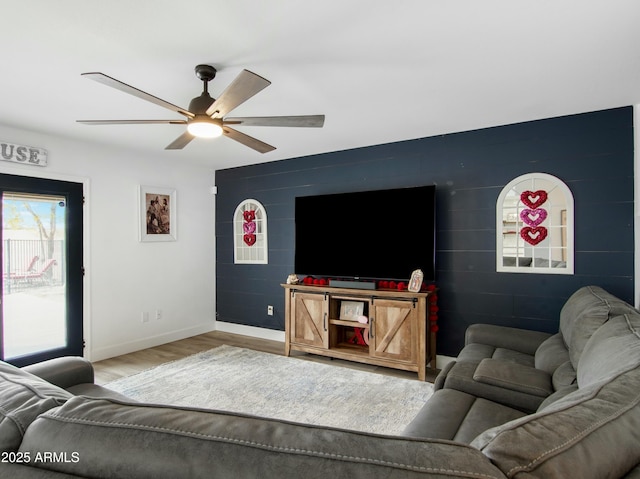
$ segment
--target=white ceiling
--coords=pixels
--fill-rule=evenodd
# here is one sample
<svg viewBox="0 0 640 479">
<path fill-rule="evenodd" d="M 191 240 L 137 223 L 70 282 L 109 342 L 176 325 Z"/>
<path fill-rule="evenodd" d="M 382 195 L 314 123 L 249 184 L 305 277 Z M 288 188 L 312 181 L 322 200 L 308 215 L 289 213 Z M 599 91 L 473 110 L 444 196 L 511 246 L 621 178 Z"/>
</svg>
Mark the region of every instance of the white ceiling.
<svg viewBox="0 0 640 479">
<path fill-rule="evenodd" d="M 0 124 L 91 142 L 114 144 L 178 162 L 190 162 L 222 168 L 263 162 L 640 103 L 640 0 L 322 0 L 316 1 L 280 0 L 0 0 Z M 180 115 L 80 76 L 82 72 L 99 71 L 184 108 L 203 89 L 193 70 L 200 63 L 212 64 L 219 72 L 208 88 L 215 98 L 244 67 L 270 80 L 272 85 L 233 111 L 231 116 L 253 116 L 326 114 L 325 127 L 320 129 L 246 127 L 241 130 L 278 148 L 262 155 L 228 138 L 193 141 L 182 151 L 167 151 L 163 148 L 183 132 L 183 126 L 169 125 L 88 126 L 75 123 L 76 119 L 183 119 Z"/>
</svg>

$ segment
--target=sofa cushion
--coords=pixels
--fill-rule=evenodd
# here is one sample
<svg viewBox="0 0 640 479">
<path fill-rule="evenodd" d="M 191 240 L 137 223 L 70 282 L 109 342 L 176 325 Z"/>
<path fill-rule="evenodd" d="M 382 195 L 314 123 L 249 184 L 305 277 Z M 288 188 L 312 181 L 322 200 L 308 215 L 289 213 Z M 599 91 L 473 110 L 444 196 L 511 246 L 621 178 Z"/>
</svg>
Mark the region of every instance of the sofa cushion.
<svg viewBox="0 0 640 479">
<path fill-rule="evenodd" d="M 456 358 L 458 362 L 475 362 L 477 363 L 486 358 L 491 358 L 504 360 L 528 366 L 534 366 L 534 356 L 517 351 L 478 343 L 473 343 L 465 346 Z"/>
<path fill-rule="evenodd" d="M 469 326 L 465 332 L 465 345 L 477 344 L 484 345 L 490 345 L 497 349 L 502 349 L 520 352 L 528 356 L 533 356 L 540 345 L 552 335 L 547 333 L 510 327 L 487 324 L 474 324 Z"/>
<path fill-rule="evenodd" d="M 577 385 L 582 388 L 594 383 L 605 381 L 632 367 L 640 365 L 640 314 L 626 314 L 614 318 L 595 332 L 590 340 L 586 345 L 579 363 L 577 373 Z"/>
<path fill-rule="evenodd" d="M 42 413 L 59 406 L 72 397 L 70 393 L 39 378 L 7 363 L 0 361 L 0 452 L 13 451 L 17 450 L 22 440 L 24 434 L 29 425 Z"/>
<path fill-rule="evenodd" d="M 540 369 L 552 375 L 556 369 L 562 364 L 569 361 L 569 353 L 564 341 L 561 333 L 557 333 L 546 340 L 539 346 L 535 353 L 535 357 L 534 364 L 536 369 Z"/>
<path fill-rule="evenodd" d="M 480 433 L 490 428 L 524 416 L 524 412 L 453 389 L 445 389 L 436 391 L 418 414 L 404 430 L 402 435 L 411 437 L 452 440 L 468 444 Z"/>
<path fill-rule="evenodd" d="M 633 314 L 637 312 L 632 306 L 597 286 L 585 286 L 576 291 L 567 301 L 560 312 L 560 330 L 568 348 L 571 362 L 576 369 L 584 347 L 591 336 L 596 330 L 612 317 L 627 313 Z"/>
<path fill-rule="evenodd" d="M 514 363 L 493 359 L 484 359 L 479 364 L 472 378 L 476 381 L 514 391 L 518 391 L 528 394 L 545 398 L 553 392 L 550 374 L 544 371 Z"/>
<path fill-rule="evenodd" d="M 59 472 L 88 477 L 124 477 L 128 479 L 223 478 L 251 478 L 271 479 L 293 477 L 324 479 L 328 476 L 377 479 L 394 477 L 411 478 L 435 477 L 440 478 L 501 477 L 499 470 L 477 450 L 467 445 L 443 441 L 421 441 L 395 436 L 383 436 L 294 423 L 230 413 L 165 406 L 120 403 L 112 400 L 74 397 L 59 408 L 44 414 L 30 425 L 20 449 L 33 455 L 39 452 L 76 452 L 80 460 L 38 465 Z"/>
<path fill-rule="evenodd" d="M 624 315 L 610 320 L 599 329 L 585 348 L 578 371 L 579 388 L 543 408 L 539 412 L 486 431 L 471 444 L 482 450 L 509 478 L 519 473 L 548 478 L 579 477 L 585 479 L 607 477 L 622 477 L 640 462 L 640 383 L 640 315 Z"/>
</svg>

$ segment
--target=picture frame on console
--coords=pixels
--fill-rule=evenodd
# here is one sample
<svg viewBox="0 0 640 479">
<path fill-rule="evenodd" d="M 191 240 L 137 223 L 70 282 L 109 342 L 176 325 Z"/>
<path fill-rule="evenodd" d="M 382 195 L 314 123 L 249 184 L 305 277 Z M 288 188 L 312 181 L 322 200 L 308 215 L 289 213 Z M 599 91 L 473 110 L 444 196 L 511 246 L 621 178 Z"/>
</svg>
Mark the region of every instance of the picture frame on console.
<svg viewBox="0 0 640 479">
<path fill-rule="evenodd" d="M 139 210 L 139 242 L 165 242 L 177 240 L 176 213 L 176 190 L 171 188 L 161 187 L 146 186 L 140 185 L 138 194 Z"/>
<path fill-rule="evenodd" d="M 352 321 L 357 321 L 359 317 L 363 315 L 364 309 L 364 302 L 354 301 L 350 301 L 342 300 L 340 306 L 340 315 L 339 319 L 343 320 Z"/>
<path fill-rule="evenodd" d="M 421 289 L 424 277 L 422 270 L 418 269 L 413 271 L 407 289 L 411 292 L 419 292 Z"/>
</svg>

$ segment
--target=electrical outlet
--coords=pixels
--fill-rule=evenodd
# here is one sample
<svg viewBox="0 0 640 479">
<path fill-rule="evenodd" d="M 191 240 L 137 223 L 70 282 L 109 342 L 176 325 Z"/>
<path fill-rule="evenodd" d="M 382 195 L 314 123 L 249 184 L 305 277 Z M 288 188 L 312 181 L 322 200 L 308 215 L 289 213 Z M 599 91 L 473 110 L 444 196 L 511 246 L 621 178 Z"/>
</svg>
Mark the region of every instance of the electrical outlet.
<svg viewBox="0 0 640 479">
<path fill-rule="evenodd" d="M 147 312 L 142 312 L 141 315 L 141 319 L 142 323 L 150 322 L 149 321 L 149 313 Z"/>
<path fill-rule="evenodd" d="M 161 320 L 162 318 L 162 310 L 157 309 L 155 313 L 155 319 L 157 320 Z"/>
<path fill-rule="evenodd" d="M 274 313 L 274 309 L 272 305 L 268 305 L 267 312 L 267 313 L 269 316 L 273 316 Z"/>
</svg>

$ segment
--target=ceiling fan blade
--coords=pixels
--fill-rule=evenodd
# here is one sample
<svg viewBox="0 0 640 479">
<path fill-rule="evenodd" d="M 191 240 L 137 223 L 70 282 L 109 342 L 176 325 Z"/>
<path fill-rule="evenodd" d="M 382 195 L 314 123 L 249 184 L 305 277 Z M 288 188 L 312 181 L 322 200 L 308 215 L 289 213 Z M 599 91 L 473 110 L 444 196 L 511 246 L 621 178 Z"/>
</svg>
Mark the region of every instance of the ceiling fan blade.
<svg viewBox="0 0 640 479">
<path fill-rule="evenodd" d="M 275 150 L 276 148 L 270 145 L 250 136 L 228 127 L 229 126 L 223 126 L 223 130 L 224 134 L 230 138 L 239 142 L 240 143 L 261 153 L 266 153 Z"/>
<path fill-rule="evenodd" d="M 81 75 L 98 82 L 117 89 L 135 96 L 188 117 L 189 118 L 195 118 L 194 114 L 185 109 L 165 101 L 161 99 L 127 84 L 106 75 L 100 72 L 88 72 Z"/>
<path fill-rule="evenodd" d="M 184 148 L 188 144 L 196 137 L 190 134 L 187 130 L 177 138 L 170 144 L 164 149 L 169 150 L 175 150 Z"/>
<path fill-rule="evenodd" d="M 271 84 L 271 82 L 248 70 L 243 70 L 206 111 L 206 114 L 215 118 L 222 118 L 229 112 L 262 90 Z"/>
<path fill-rule="evenodd" d="M 318 128 L 323 126 L 325 117 L 324 115 L 308 115 L 304 116 L 282 116 L 260 117 L 239 117 L 227 118 L 224 120 L 224 124 L 235 124 L 245 126 L 261 126 L 284 127 L 316 127 Z"/>
<path fill-rule="evenodd" d="M 89 125 L 98 125 L 121 124 L 178 124 L 182 125 L 187 124 L 187 120 L 76 120 L 76 122 Z"/>
</svg>

